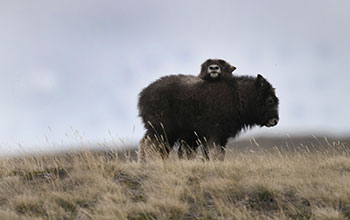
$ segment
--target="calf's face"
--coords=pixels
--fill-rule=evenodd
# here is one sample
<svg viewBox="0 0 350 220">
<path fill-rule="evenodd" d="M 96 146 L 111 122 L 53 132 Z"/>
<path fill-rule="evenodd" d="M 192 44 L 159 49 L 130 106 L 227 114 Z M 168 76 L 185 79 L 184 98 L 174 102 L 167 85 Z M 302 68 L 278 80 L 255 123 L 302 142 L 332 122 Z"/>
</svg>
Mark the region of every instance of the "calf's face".
<svg viewBox="0 0 350 220">
<path fill-rule="evenodd" d="M 277 125 L 279 121 L 279 115 L 278 110 L 279 100 L 275 94 L 275 90 L 272 86 L 264 77 L 259 74 L 258 74 L 255 85 L 256 85 L 258 93 L 258 124 L 261 126 L 272 127 Z"/>
<path fill-rule="evenodd" d="M 199 75 L 199 77 L 205 80 L 217 80 L 224 76 L 225 77 L 232 76 L 232 72 L 237 68 L 225 61 L 220 59 L 207 59 L 201 66 L 201 71 Z"/>
<path fill-rule="evenodd" d="M 215 64 L 210 64 L 212 65 L 209 65 L 207 69 L 207 73 L 209 74 L 211 78 L 216 79 L 214 78 L 218 78 L 221 73 L 221 67 L 219 65 Z"/>
</svg>

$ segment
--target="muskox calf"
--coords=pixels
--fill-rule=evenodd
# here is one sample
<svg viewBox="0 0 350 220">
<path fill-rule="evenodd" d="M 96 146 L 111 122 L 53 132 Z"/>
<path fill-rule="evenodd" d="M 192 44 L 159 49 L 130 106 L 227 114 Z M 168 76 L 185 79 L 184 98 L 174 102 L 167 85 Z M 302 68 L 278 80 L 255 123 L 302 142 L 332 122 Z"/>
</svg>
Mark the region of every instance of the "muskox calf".
<svg viewBox="0 0 350 220">
<path fill-rule="evenodd" d="M 224 60 L 220 59 L 207 59 L 201 66 L 201 71 L 199 75 L 197 76 L 201 78 L 201 79 L 215 82 L 219 80 L 232 77 L 232 73 L 236 68 L 237 67 L 233 66 Z"/>
<path fill-rule="evenodd" d="M 146 151 L 152 148 L 159 152 L 163 158 L 167 158 L 170 150 L 176 142 L 180 142 L 179 156 L 181 157 L 184 149 L 191 158 L 198 145 L 202 145 L 203 154 L 206 159 L 209 159 L 208 148 L 214 146 L 220 151 L 223 159 L 224 153 L 224 148 L 229 137 L 235 137 L 242 129 L 251 127 L 255 125 L 271 127 L 276 125 L 279 121 L 278 108 L 279 101 L 275 94 L 275 90 L 269 82 L 261 75 L 257 75 L 257 77 L 245 76 L 233 76 L 215 82 L 205 81 L 199 77 L 188 75 L 172 75 L 163 77 L 146 87 L 139 95 L 138 109 L 146 130 L 145 137 L 140 141 L 139 160 L 144 161 Z"/>
</svg>

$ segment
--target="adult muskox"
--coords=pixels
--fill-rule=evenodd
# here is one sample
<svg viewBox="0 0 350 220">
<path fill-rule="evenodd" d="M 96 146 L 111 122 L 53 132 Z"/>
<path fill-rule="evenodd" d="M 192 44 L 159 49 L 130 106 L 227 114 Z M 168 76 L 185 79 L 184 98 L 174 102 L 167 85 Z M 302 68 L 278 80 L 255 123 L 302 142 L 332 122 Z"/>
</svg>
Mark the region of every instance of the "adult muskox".
<svg viewBox="0 0 350 220">
<path fill-rule="evenodd" d="M 215 82 L 206 81 L 198 77 L 189 75 L 172 75 L 163 77 L 152 83 L 139 94 L 139 100 L 138 105 L 139 111 L 139 115 L 142 119 L 146 129 L 145 136 L 140 142 L 139 158 L 142 162 L 145 158 L 145 153 L 151 148 L 159 152 L 163 158 L 167 158 L 169 153 L 175 142 L 180 141 L 179 155 L 181 158 L 184 148 L 190 156 L 200 144 L 203 146 L 203 154 L 205 158 L 209 159 L 208 148 L 214 146 L 224 155 L 224 148 L 229 137 L 235 137 L 243 128 L 249 128 L 255 125 L 271 127 L 276 125 L 279 121 L 278 110 L 278 105 L 279 101 L 275 94 L 275 90 L 272 86 L 260 73 L 257 77 L 245 76 L 234 76 Z"/>
</svg>

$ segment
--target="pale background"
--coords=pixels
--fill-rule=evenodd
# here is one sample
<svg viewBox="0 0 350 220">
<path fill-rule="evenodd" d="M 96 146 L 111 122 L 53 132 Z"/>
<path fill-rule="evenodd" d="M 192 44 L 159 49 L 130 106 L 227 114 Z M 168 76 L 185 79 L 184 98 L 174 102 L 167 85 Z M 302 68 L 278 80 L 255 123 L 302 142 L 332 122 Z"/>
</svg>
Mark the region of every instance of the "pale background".
<svg viewBox="0 0 350 220">
<path fill-rule="evenodd" d="M 273 128 L 256 128 L 245 135 L 285 135 L 306 134 L 310 135 L 325 134 L 345 136 L 350 134 L 350 104 L 349 100 L 350 76 L 350 1 L 301 0 L 289 1 L 270 0 L 262 1 L 224 1 L 180 0 L 172 1 L 150 0 L 146 1 L 36 0 L 32 1 L 0 0 L 0 154 L 37 150 L 57 150 L 70 146 L 84 146 L 98 143 L 135 144 L 144 132 L 137 110 L 137 96 L 141 89 L 161 76 L 175 73 L 198 74 L 201 63 L 208 58 L 223 58 L 237 67 L 235 75 L 262 73 L 275 87 L 280 100 L 280 124 Z"/>
</svg>

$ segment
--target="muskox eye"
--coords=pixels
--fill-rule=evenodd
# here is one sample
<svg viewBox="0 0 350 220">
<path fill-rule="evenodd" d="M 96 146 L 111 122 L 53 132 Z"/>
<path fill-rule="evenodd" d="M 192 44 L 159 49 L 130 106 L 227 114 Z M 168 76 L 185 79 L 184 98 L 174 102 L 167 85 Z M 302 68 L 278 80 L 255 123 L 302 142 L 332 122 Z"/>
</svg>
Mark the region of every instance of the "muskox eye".
<svg viewBox="0 0 350 220">
<path fill-rule="evenodd" d="M 274 102 L 273 98 L 271 97 L 269 97 L 266 101 L 267 106 L 268 105 L 272 105 Z"/>
</svg>

